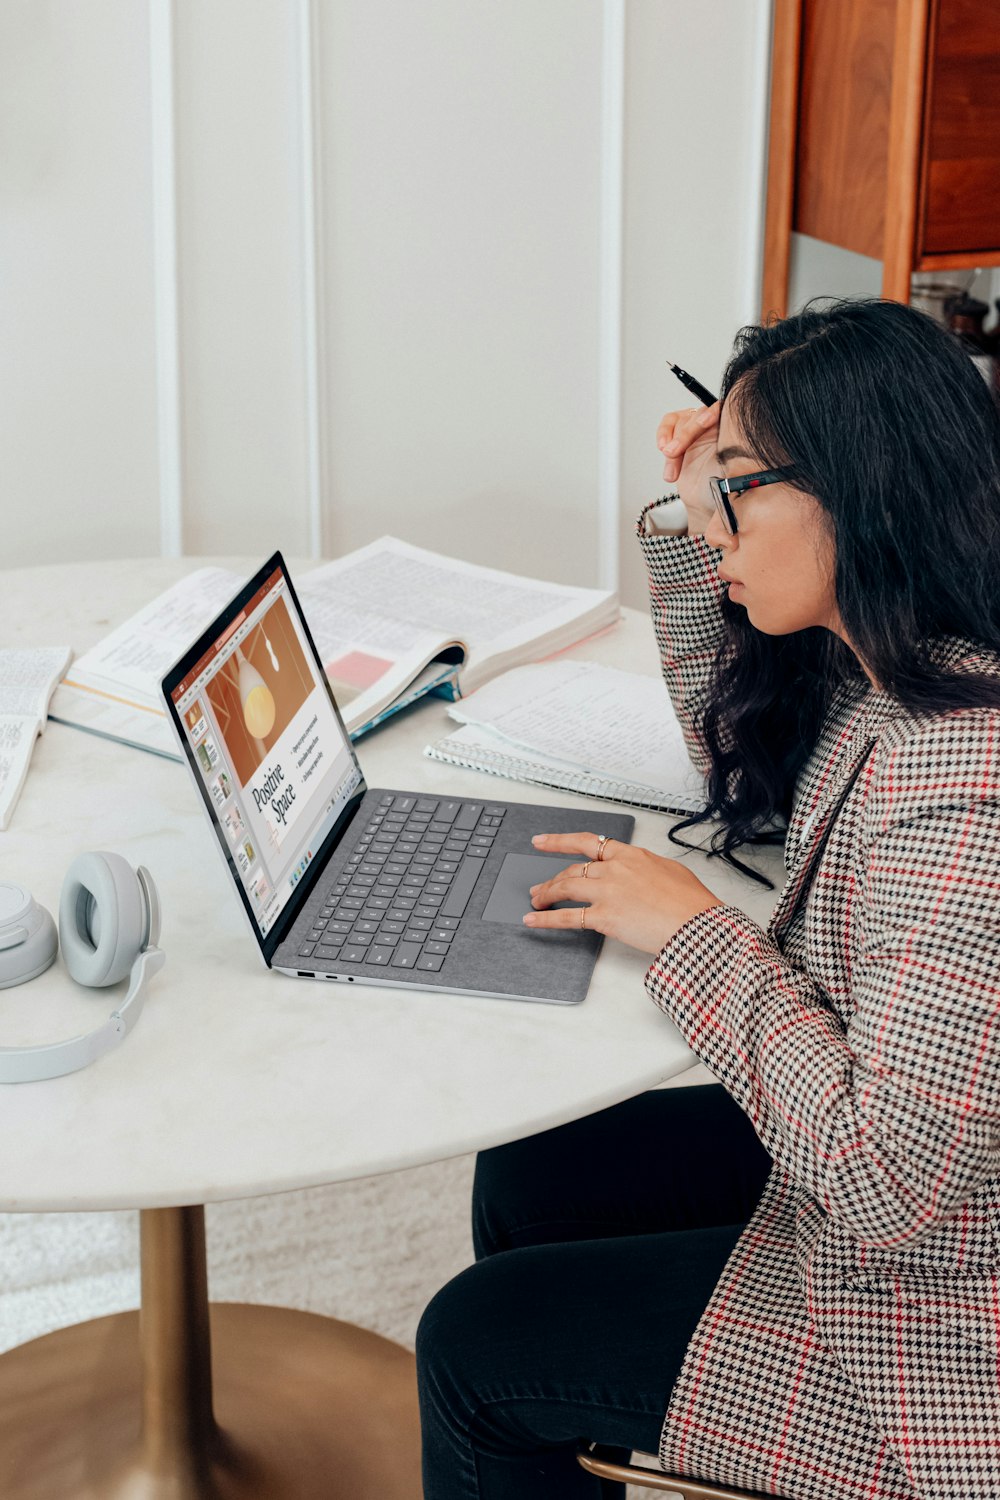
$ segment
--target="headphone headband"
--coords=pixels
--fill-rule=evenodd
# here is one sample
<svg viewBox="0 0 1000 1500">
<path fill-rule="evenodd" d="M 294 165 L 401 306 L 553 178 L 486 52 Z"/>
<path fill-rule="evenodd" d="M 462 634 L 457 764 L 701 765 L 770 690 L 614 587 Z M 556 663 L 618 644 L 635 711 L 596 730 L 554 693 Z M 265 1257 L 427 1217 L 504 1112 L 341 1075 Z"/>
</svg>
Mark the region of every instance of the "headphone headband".
<svg viewBox="0 0 1000 1500">
<path fill-rule="evenodd" d="M 132 968 L 128 993 L 122 1004 L 103 1025 L 90 1032 L 59 1042 L 38 1046 L 0 1047 L 0 1084 L 34 1082 L 66 1075 L 87 1066 L 121 1043 L 134 1027 L 141 1014 L 149 979 L 165 964 L 165 955 L 161 949 L 150 947 L 140 954 Z"/>
</svg>

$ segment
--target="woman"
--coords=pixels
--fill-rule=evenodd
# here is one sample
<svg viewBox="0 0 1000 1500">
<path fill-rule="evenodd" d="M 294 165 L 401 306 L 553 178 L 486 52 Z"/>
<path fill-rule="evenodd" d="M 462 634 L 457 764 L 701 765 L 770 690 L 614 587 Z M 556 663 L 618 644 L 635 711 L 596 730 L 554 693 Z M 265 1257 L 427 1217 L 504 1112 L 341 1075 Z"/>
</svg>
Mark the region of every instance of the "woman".
<svg viewBox="0 0 1000 1500">
<path fill-rule="evenodd" d="M 716 852 L 736 863 L 735 850 L 784 826 L 786 881 L 767 931 L 718 898 L 683 864 L 583 832 L 535 842 L 575 861 L 534 893 L 529 925 L 558 929 L 580 920 L 557 900 L 586 901 L 585 924 L 652 955 L 645 987 L 720 1083 L 657 1093 L 479 1157 L 474 1206 L 476 1262 L 430 1303 L 418 1336 L 427 1500 L 546 1500 L 603 1493 L 574 1463 L 578 1439 L 656 1452 L 667 1469 L 796 1499 L 1000 1496 L 1000 540 L 1000 416 L 976 368 L 949 335 L 901 304 L 848 301 L 741 333 L 725 376 L 720 410 L 666 416 L 659 440 L 690 517 L 687 536 L 640 533 L 666 684 L 708 785 Z"/>
</svg>

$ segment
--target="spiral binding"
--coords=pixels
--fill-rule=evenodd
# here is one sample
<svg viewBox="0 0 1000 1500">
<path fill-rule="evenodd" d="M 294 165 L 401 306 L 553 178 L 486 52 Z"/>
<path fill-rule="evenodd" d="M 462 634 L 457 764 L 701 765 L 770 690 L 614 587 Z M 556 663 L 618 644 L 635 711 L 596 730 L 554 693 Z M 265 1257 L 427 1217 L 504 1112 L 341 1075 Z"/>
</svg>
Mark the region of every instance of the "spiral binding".
<svg viewBox="0 0 1000 1500">
<path fill-rule="evenodd" d="M 517 781 L 576 793 L 623 805 L 682 815 L 700 810 L 700 804 L 693 798 L 678 796 L 674 802 L 665 801 L 649 788 L 626 781 L 616 781 L 585 772 L 559 771 L 557 780 L 552 767 L 482 748 L 475 755 L 463 756 L 439 745 L 427 745 L 423 754 L 437 761 Z"/>
</svg>

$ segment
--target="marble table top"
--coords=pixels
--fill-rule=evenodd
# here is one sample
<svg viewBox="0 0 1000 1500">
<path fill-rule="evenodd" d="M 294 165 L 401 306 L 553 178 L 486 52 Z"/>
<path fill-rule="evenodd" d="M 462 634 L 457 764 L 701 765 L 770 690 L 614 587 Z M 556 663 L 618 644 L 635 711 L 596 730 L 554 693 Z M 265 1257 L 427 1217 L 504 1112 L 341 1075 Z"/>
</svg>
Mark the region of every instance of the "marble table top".
<svg viewBox="0 0 1000 1500">
<path fill-rule="evenodd" d="M 152 982 L 141 1021 L 123 1045 L 81 1073 L 37 1084 L 0 1086 L 0 1211 L 72 1210 L 169 1206 L 265 1194 L 391 1171 L 515 1139 L 623 1100 L 689 1067 L 693 1056 L 643 990 L 646 957 L 615 942 L 605 943 L 586 1002 L 568 1007 L 362 986 L 318 986 L 265 970 L 183 765 L 52 723 L 36 744 L 28 777 L 0 847 L 0 878 L 21 882 L 55 913 L 65 870 L 78 851 L 109 848 L 151 868 L 161 892 L 166 966 Z M 0 572 L 0 640 L 9 645 L 70 644 L 80 654 L 184 572 L 209 560 L 156 560 L 34 567 Z M 435 794 L 578 805 L 585 828 L 590 801 L 431 762 L 420 751 L 449 730 L 445 703 L 429 699 L 362 739 L 357 750 L 369 786 L 405 786 Z M 76 986 L 59 963 L 39 980 L 0 994 L 0 1046 L 53 1041 L 100 1024 L 122 997 L 118 990 L 92 991 Z M 649 618 L 627 610 L 620 624 L 574 649 L 577 656 L 657 674 L 656 650 Z M 716 893 L 764 919 L 775 896 L 699 853 L 685 855 Z M 672 853 L 663 815 L 638 812 L 635 841 Z M 780 852 L 768 850 L 758 861 L 780 880 Z M 256 559 L 211 559 L 248 576 Z"/>
</svg>

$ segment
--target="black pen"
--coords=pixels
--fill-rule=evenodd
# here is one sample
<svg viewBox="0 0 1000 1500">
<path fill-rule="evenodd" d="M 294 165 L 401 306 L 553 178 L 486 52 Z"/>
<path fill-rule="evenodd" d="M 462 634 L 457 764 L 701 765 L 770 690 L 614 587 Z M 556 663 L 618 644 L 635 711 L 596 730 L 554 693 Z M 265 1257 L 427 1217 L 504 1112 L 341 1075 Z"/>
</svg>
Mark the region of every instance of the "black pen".
<svg viewBox="0 0 1000 1500">
<path fill-rule="evenodd" d="M 694 377 L 684 370 L 668 360 L 667 364 L 679 381 L 700 401 L 706 406 L 714 405 L 719 398 L 714 395 Z"/>
</svg>

